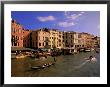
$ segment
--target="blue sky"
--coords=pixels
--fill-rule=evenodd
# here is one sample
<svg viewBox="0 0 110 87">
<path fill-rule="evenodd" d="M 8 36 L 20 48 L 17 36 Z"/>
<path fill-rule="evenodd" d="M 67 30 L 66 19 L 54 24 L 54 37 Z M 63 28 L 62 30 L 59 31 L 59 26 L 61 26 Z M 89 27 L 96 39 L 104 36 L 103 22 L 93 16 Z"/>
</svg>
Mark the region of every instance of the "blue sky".
<svg viewBox="0 0 110 87">
<path fill-rule="evenodd" d="M 100 27 L 100 12 L 98 11 L 12 11 L 11 14 L 11 18 L 16 20 L 19 23 L 26 29 L 35 30 L 39 28 L 47 27 L 48 28 L 57 29 L 63 31 L 72 31 L 81 32 L 85 32 L 95 35 L 99 36 L 100 29 L 99 25 Z"/>
</svg>

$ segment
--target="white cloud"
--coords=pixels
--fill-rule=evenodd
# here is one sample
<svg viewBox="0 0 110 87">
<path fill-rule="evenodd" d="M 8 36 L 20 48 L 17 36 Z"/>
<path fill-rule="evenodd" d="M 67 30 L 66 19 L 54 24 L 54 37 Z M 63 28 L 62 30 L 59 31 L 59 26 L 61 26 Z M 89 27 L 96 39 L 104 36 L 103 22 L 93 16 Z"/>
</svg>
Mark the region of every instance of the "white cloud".
<svg viewBox="0 0 110 87">
<path fill-rule="evenodd" d="M 69 19 L 74 20 L 78 18 L 78 17 L 82 15 L 83 14 L 73 14 L 66 17 Z"/>
<path fill-rule="evenodd" d="M 58 25 L 62 27 L 67 27 L 74 26 L 76 24 L 73 22 L 59 22 Z"/>
<path fill-rule="evenodd" d="M 65 11 L 64 14 L 65 15 L 67 19 L 74 20 L 78 18 L 84 14 L 86 12 L 80 12 L 79 14 L 75 14 L 71 12 Z"/>
<path fill-rule="evenodd" d="M 55 17 L 53 16 L 48 16 L 46 17 L 37 17 L 38 20 L 42 22 L 50 21 L 54 21 L 55 19 Z"/>
</svg>

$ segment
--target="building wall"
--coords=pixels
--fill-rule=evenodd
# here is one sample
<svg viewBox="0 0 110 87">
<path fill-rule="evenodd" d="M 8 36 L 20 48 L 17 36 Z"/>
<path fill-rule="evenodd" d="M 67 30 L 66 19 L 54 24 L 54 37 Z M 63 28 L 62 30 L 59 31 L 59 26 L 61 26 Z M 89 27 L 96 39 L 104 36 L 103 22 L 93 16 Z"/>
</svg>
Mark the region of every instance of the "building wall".
<svg viewBox="0 0 110 87">
<path fill-rule="evenodd" d="M 51 49 L 54 48 L 60 48 L 60 50 L 63 46 L 62 41 L 63 43 L 63 37 L 62 39 L 63 33 L 61 31 L 55 30 L 50 30 L 50 43 Z"/>
<path fill-rule="evenodd" d="M 23 30 L 23 47 L 30 47 L 30 31 L 28 30 Z"/>
<path fill-rule="evenodd" d="M 14 47 L 30 47 L 30 31 L 28 30 L 23 29 L 23 27 L 18 23 L 14 20 L 12 20 L 11 23 L 11 46 Z"/>
<path fill-rule="evenodd" d="M 23 28 L 21 25 L 14 20 L 12 20 L 11 23 L 11 42 L 12 42 L 11 44 L 14 48 L 14 46 L 19 47 L 26 47 L 41 48 L 51 48 L 51 49 L 55 47 L 56 48 L 70 48 L 74 49 L 87 47 L 91 48 L 89 47 L 95 47 L 100 46 L 100 37 L 95 37 L 95 36 L 88 33 L 83 33 L 85 32 L 79 33 L 71 31 L 73 32 L 62 32 L 55 29 L 50 29 L 52 30 L 45 28 L 39 29 L 35 31 L 32 31 L 24 29 Z"/>
<path fill-rule="evenodd" d="M 32 36 L 31 34 L 32 38 L 32 42 L 31 40 L 32 44 L 32 48 L 37 48 L 38 46 L 37 42 L 38 44 L 38 34 L 37 33 L 39 32 L 35 31 L 32 31 Z"/>
<path fill-rule="evenodd" d="M 49 48 L 50 44 L 49 37 L 50 39 L 50 32 L 48 31 L 43 30 L 45 29 L 41 29 L 39 30 L 33 31 L 32 34 L 32 47 L 37 48 Z"/>
<path fill-rule="evenodd" d="M 12 20 L 11 23 L 11 46 L 14 47 L 23 47 L 23 27 L 14 20 Z"/>
<path fill-rule="evenodd" d="M 63 45 L 66 49 L 68 46 L 68 48 L 72 47 L 70 48 L 74 48 L 74 41 L 75 43 L 74 38 L 74 32 L 63 32 L 63 38 L 64 42 L 63 40 Z"/>
<path fill-rule="evenodd" d="M 62 45 L 63 41 L 63 33 L 64 32 L 58 31 L 58 47 L 56 48 L 61 48 L 59 49 L 63 48 L 63 43 Z"/>
<path fill-rule="evenodd" d="M 58 36 L 58 32 L 55 30 L 50 30 L 50 43 L 51 49 L 56 48 L 57 48 L 58 37 L 56 36 Z"/>
</svg>

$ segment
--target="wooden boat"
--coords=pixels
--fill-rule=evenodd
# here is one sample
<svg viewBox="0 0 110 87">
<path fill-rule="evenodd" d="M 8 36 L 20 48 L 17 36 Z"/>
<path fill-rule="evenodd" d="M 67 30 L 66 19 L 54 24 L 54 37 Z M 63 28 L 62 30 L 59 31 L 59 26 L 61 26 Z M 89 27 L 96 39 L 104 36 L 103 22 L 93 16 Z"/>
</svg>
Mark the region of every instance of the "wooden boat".
<svg viewBox="0 0 110 87">
<path fill-rule="evenodd" d="M 41 66 L 30 66 L 32 70 L 33 69 L 43 69 L 50 66 L 56 64 L 54 63 L 47 63 L 49 64 L 45 64 Z"/>
<path fill-rule="evenodd" d="M 39 66 L 33 66 L 35 67 L 31 67 L 31 69 L 41 69 L 41 67 Z"/>
<path fill-rule="evenodd" d="M 16 57 L 17 59 L 21 58 L 25 58 L 26 56 L 22 54 L 18 54 Z"/>
</svg>

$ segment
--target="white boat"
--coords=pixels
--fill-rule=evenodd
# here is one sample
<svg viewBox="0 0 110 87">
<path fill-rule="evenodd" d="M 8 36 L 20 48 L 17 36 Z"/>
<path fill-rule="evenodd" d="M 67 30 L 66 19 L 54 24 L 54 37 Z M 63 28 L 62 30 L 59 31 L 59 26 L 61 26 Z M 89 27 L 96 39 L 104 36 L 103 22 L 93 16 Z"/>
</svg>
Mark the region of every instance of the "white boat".
<svg viewBox="0 0 110 87">
<path fill-rule="evenodd" d="M 96 62 L 97 60 L 94 56 L 92 59 L 88 58 L 83 58 L 86 59 L 88 61 Z"/>
<path fill-rule="evenodd" d="M 21 58 L 25 58 L 26 56 L 22 54 L 18 54 L 16 57 L 17 59 Z"/>
<path fill-rule="evenodd" d="M 98 60 L 94 57 L 90 60 L 96 62 Z"/>
<path fill-rule="evenodd" d="M 85 52 L 90 52 L 92 50 L 86 49 Z"/>
</svg>

